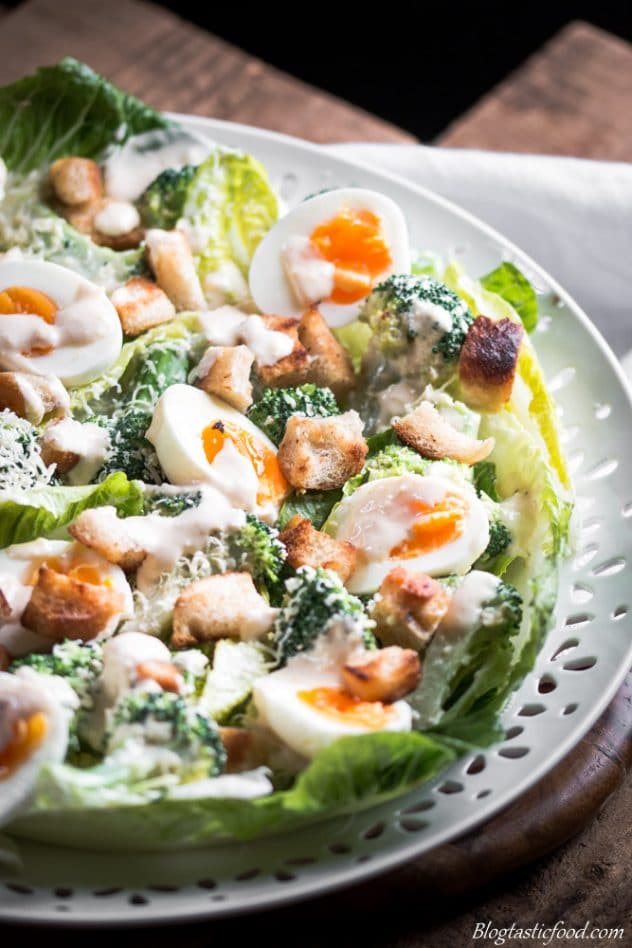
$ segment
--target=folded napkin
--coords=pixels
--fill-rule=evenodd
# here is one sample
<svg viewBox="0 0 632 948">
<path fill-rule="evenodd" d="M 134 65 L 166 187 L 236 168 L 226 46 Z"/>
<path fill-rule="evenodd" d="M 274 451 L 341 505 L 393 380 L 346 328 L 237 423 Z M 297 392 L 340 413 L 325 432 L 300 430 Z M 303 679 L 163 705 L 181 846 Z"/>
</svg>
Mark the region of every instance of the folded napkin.
<svg viewBox="0 0 632 948">
<path fill-rule="evenodd" d="M 353 144 L 327 146 L 339 155 L 368 163 L 431 189 L 469 210 L 510 238 L 556 278 L 588 314 L 620 357 L 629 354 L 624 361 L 632 378 L 632 210 L 632 165 L 570 158 L 449 149 L 410 145 Z"/>
</svg>

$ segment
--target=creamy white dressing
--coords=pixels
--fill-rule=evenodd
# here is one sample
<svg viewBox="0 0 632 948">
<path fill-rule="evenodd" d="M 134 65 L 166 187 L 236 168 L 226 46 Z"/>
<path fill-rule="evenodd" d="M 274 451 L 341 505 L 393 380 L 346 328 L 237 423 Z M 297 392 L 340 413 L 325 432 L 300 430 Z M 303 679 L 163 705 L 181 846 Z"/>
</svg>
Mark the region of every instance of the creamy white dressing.
<svg viewBox="0 0 632 948">
<path fill-rule="evenodd" d="M 390 385 L 379 393 L 376 400 L 379 406 L 379 411 L 377 421 L 377 429 L 381 430 L 389 427 L 394 416 L 402 416 L 411 412 L 414 402 L 419 398 L 417 385 L 405 381 L 401 381 Z"/>
<path fill-rule="evenodd" d="M 104 164 L 105 191 L 108 195 L 123 201 L 135 201 L 151 182 L 163 171 L 169 169 L 178 169 L 186 165 L 196 165 L 202 162 L 211 151 L 213 146 L 181 130 L 154 130 L 131 137 L 123 147 L 112 154 Z"/>
<path fill-rule="evenodd" d="M 42 392 L 33 383 L 31 374 L 26 373 L 16 373 L 15 378 L 19 391 L 23 399 L 26 418 L 34 424 L 39 424 L 50 409 L 45 404 Z M 56 406 L 52 409 L 55 413 L 64 414 L 69 411 L 70 403 L 68 392 L 56 376 L 47 376 L 46 381 L 49 394 Z"/>
<path fill-rule="evenodd" d="M 156 513 L 145 516 L 126 517 L 124 524 L 127 534 L 148 554 L 139 569 L 137 575 L 137 588 L 144 593 L 148 593 L 164 572 L 169 572 L 182 555 L 193 553 L 203 547 L 211 532 L 241 527 L 245 522 L 244 511 L 233 508 L 223 494 L 211 487 L 200 487 L 202 498 L 199 506 L 188 509 L 176 517 L 163 517 Z"/>
<path fill-rule="evenodd" d="M 180 650 L 174 654 L 172 661 L 180 670 L 197 678 L 203 675 L 209 664 L 209 658 L 202 652 L 197 649 Z"/>
<path fill-rule="evenodd" d="M 288 238 L 281 250 L 283 269 L 298 304 L 307 307 L 330 297 L 334 289 L 335 265 L 322 257 L 307 236 L 295 234 Z"/>
<path fill-rule="evenodd" d="M 259 483 L 256 472 L 249 458 L 241 453 L 230 438 L 225 438 L 222 448 L 216 455 L 208 469 L 208 478 L 234 506 L 251 511 L 256 508 Z"/>
<path fill-rule="evenodd" d="M 203 288 L 206 299 L 209 306 L 218 306 L 227 301 L 234 302 L 251 309 L 255 309 L 250 293 L 248 284 L 237 264 L 230 260 L 226 260 L 219 264 L 216 269 L 204 276 Z M 182 227 L 183 221 L 179 221 L 177 226 Z M 208 246 L 207 241 L 202 249 Z M 190 233 L 191 227 L 185 232 Z M 208 240 L 212 240 L 211 234 Z"/>
<path fill-rule="evenodd" d="M 294 345 L 292 338 L 286 333 L 268 328 L 259 315 L 247 315 L 233 306 L 222 306 L 215 310 L 199 314 L 198 318 L 207 339 L 215 346 L 233 346 L 242 343 L 250 349 L 258 365 L 263 366 L 272 365 L 292 352 Z"/>
<path fill-rule="evenodd" d="M 107 455 L 110 441 L 107 431 L 98 425 L 89 422 L 81 423 L 70 418 L 66 418 L 46 428 L 46 442 L 58 451 L 71 453 L 78 456 L 79 462 L 65 475 L 68 482 L 73 485 L 81 485 L 88 484 L 101 467 Z"/>
<path fill-rule="evenodd" d="M 211 778 L 206 778 L 181 784 L 169 790 L 167 796 L 172 799 L 183 799 L 192 800 L 200 798 L 252 799 L 266 795 L 272 792 L 274 788 L 267 775 L 267 768 L 260 768 L 237 774 L 224 774 Z"/>
<path fill-rule="evenodd" d="M 464 579 L 451 598 L 448 610 L 442 620 L 440 627 L 441 633 L 445 633 L 449 640 L 449 635 L 457 635 L 467 631 L 479 623 L 480 618 L 484 603 L 493 598 L 500 581 L 499 577 L 484 571 L 472 570 Z"/>
<path fill-rule="evenodd" d="M 171 656 L 168 647 L 156 637 L 140 633 L 128 632 L 115 636 L 104 643 L 102 648 L 103 670 L 100 682 L 101 690 L 105 705 L 110 706 L 114 705 L 124 693 L 128 691 L 138 680 L 137 667 L 141 662 L 156 661 L 171 661 Z"/>
<path fill-rule="evenodd" d="M 209 346 L 198 364 L 189 374 L 188 381 L 191 385 L 198 379 L 204 378 L 208 375 L 216 361 L 223 347 L 219 346 Z"/>
<path fill-rule="evenodd" d="M 138 228 L 140 224 L 140 216 L 134 205 L 126 201 L 111 201 L 100 211 L 96 215 L 94 219 L 94 225 L 97 231 L 107 236 L 116 237 L 124 235 Z"/>
</svg>

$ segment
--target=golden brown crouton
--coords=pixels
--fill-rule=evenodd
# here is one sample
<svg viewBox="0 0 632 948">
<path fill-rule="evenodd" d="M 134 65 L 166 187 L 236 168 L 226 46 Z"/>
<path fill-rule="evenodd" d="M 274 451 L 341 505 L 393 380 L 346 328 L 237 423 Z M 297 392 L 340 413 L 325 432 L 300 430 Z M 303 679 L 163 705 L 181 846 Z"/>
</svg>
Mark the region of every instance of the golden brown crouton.
<svg viewBox="0 0 632 948">
<path fill-rule="evenodd" d="M 298 331 L 300 340 L 310 356 L 309 364 L 305 380 L 331 389 L 338 398 L 344 397 L 355 385 L 355 375 L 347 352 L 334 336 L 318 308 L 312 307 L 301 318 Z"/>
<path fill-rule="evenodd" d="M 492 412 L 498 412 L 511 398 L 519 351 L 524 331 L 520 325 L 507 318 L 495 321 L 484 316 L 478 316 L 469 329 L 459 357 L 459 379 L 465 401 L 475 409 Z"/>
<path fill-rule="evenodd" d="M 348 541 L 338 541 L 315 528 L 310 521 L 297 515 L 288 524 L 278 537 L 287 548 L 287 564 L 296 569 L 302 566 L 320 567 L 336 571 L 344 583 L 349 579 L 355 567 L 356 559 L 356 547 Z"/>
<path fill-rule="evenodd" d="M 24 627 L 53 642 L 59 642 L 66 638 L 89 640 L 106 630 L 112 618 L 124 608 L 124 601 L 122 593 L 110 586 L 85 583 L 54 570 L 45 564 L 39 567 L 36 584 L 20 620 Z"/>
<path fill-rule="evenodd" d="M 156 283 L 144 277 L 134 277 L 118 288 L 111 294 L 111 301 L 118 313 L 123 331 L 127 336 L 136 336 L 149 329 L 173 319 L 175 315 L 175 309 L 172 303 L 165 293 L 158 287 Z"/>
<path fill-rule="evenodd" d="M 307 372 L 310 361 L 309 355 L 299 338 L 299 321 L 291 317 L 265 315 L 261 317 L 267 329 L 285 333 L 292 340 L 294 347 L 289 354 L 271 365 L 257 365 L 257 372 L 263 384 L 268 387 L 291 387 L 300 385 L 307 381 Z"/>
<path fill-rule="evenodd" d="M 460 432 L 441 416 L 433 404 L 428 401 L 422 401 L 414 410 L 407 415 L 392 421 L 392 426 L 401 441 L 424 457 L 435 460 L 450 458 L 466 464 L 472 465 L 486 458 L 494 448 L 494 439 L 490 438 L 483 441 L 474 438 Z"/>
<path fill-rule="evenodd" d="M 226 773 L 236 773 L 251 770 L 268 763 L 271 752 L 275 749 L 277 743 L 272 735 L 259 728 L 219 727 L 219 733 L 227 754 Z"/>
<path fill-rule="evenodd" d="M 80 455 L 72 451 L 61 448 L 58 443 L 54 431 L 55 425 L 50 425 L 44 431 L 40 437 L 40 451 L 42 459 L 47 466 L 54 464 L 56 467 L 56 474 L 66 474 L 76 466 L 81 459 Z"/>
<path fill-rule="evenodd" d="M 115 509 L 112 505 L 84 510 L 67 529 L 74 539 L 96 552 L 112 563 L 127 571 L 135 570 L 145 559 L 147 552 L 130 536 L 125 524 L 125 520 L 118 517 Z"/>
<path fill-rule="evenodd" d="M 210 346 L 206 351 L 195 372 L 194 380 L 196 385 L 209 394 L 217 396 L 243 413 L 252 403 L 252 386 L 250 382 L 250 374 L 254 357 L 247 345 L 228 346 Z"/>
<path fill-rule="evenodd" d="M 411 649 L 405 649 L 394 645 L 375 651 L 368 651 L 354 657 L 343 666 L 342 677 L 346 690 L 354 696 L 364 701 L 378 701 L 388 703 L 395 702 L 411 692 L 417 687 L 421 677 L 421 665 L 418 654 Z"/>
<path fill-rule="evenodd" d="M 78 157 L 66 157 L 55 160 L 49 169 L 49 179 L 56 197 L 65 205 L 73 206 L 95 201 L 102 197 L 103 187 L 101 172 L 96 162 L 90 159 Z"/>
<path fill-rule="evenodd" d="M 8 670 L 12 660 L 12 656 L 11 655 L 4 645 L 0 645 L 0 672 L 4 672 Z"/>
<path fill-rule="evenodd" d="M 194 582 L 185 588 L 176 601 L 173 616 L 173 632 L 170 645 L 175 648 L 185 648 L 222 638 L 237 638 L 249 640 L 259 637 L 269 629 L 274 621 L 276 613 L 257 592 L 250 574 L 243 572 L 230 572 L 212 576 Z"/>
<path fill-rule="evenodd" d="M 18 372 L 0 372 L 0 410 L 7 409 L 35 424 L 40 424 L 44 417 L 51 414 L 62 415 L 69 410 L 69 399 L 67 391 L 56 376 L 49 376 Z"/>
<path fill-rule="evenodd" d="M 117 251 L 137 248 L 143 238 L 143 228 L 139 225 L 124 233 L 108 234 L 99 229 L 96 225 L 96 219 L 108 206 L 117 203 L 108 198 L 102 198 L 85 203 L 69 206 L 58 203 L 54 208 L 66 219 L 69 224 L 81 233 L 89 237 L 96 245 L 105 246 Z"/>
<path fill-rule="evenodd" d="M 175 230 L 168 231 L 157 229 L 149 229 L 145 236 L 149 262 L 158 283 L 172 302 L 178 312 L 188 310 L 206 310 L 206 302 L 197 273 L 192 253 L 186 237 L 181 231 Z"/>
<path fill-rule="evenodd" d="M 362 434 L 362 421 L 356 411 L 349 411 L 343 414 L 324 418 L 291 416 L 287 423 L 285 433 L 277 455 L 282 472 L 290 484 L 298 490 L 326 490 L 342 486 L 350 477 L 358 473 L 362 468 L 368 449 Z"/>
<path fill-rule="evenodd" d="M 178 668 L 172 662 L 157 660 L 152 660 L 138 663 L 135 670 L 138 680 L 151 680 L 158 684 L 163 690 L 178 693 L 182 691 L 184 684 L 184 680 L 182 675 Z"/>
<path fill-rule="evenodd" d="M 379 595 L 372 611 L 372 617 L 376 623 L 376 633 L 384 645 L 398 645 L 405 648 L 410 647 L 419 652 L 424 650 L 449 607 L 450 595 L 440 583 L 421 572 L 412 572 L 400 566 L 390 571 L 383 581 L 379 591 Z"/>
</svg>

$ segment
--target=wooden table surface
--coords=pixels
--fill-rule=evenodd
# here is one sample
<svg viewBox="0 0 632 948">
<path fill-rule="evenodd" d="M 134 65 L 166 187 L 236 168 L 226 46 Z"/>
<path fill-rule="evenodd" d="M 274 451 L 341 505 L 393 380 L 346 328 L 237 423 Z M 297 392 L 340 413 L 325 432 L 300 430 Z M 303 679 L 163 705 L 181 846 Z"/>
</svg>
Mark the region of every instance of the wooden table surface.
<svg viewBox="0 0 632 948">
<path fill-rule="evenodd" d="M 632 681 L 630 677 L 609 710 L 576 750 L 533 790 L 484 828 L 395 873 L 337 895 L 269 915 L 189 927 L 179 935 L 189 947 L 263 939 L 263 944 L 314 946 L 349 944 L 342 916 L 354 921 L 355 940 L 366 946 L 454 948 L 470 943 L 476 922 L 490 920 L 494 926 L 549 924 L 561 919 L 569 926 L 593 922 L 604 928 L 628 925 L 627 944 L 632 944 L 632 901 L 627 873 L 632 845 L 632 782 L 623 778 L 632 761 Z M 11 12 L 0 9 L 0 84 L 70 53 L 156 107 L 233 120 L 286 132 L 320 142 L 360 140 L 410 143 L 414 137 L 382 120 L 288 76 L 164 10 L 133 0 L 30 0 Z M 632 46 L 585 23 L 572 23 L 437 138 L 441 145 L 632 160 Z M 120 935 L 116 939 L 168 943 L 171 935 Z M 70 942 L 83 945 L 86 936 L 68 935 Z M 93 934 L 91 940 L 111 940 L 111 936 Z"/>
</svg>

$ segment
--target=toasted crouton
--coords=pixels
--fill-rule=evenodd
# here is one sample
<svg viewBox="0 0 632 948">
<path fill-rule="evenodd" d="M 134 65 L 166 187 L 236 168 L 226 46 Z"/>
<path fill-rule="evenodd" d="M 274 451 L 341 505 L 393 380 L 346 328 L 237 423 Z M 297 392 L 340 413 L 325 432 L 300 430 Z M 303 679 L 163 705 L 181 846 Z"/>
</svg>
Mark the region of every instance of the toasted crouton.
<svg viewBox="0 0 632 948">
<path fill-rule="evenodd" d="M 170 645 L 175 648 L 185 648 L 222 638 L 239 638 L 243 640 L 251 640 L 260 636 L 270 628 L 277 614 L 257 592 L 250 574 L 243 572 L 227 572 L 196 581 L 185 588 L 176 601 L 173 616 L 173 632 Z"/>
<path fill-rule="evenodd" d="M 349 411 L 341 415 L 329 417 L 303 417 L 295 415 L 289 418 L 277 455 L 282 472 L 290 484 L 298 490 L 325 490 L 340 487 L 351 477 L 361 471 L 368 449 L 362 434 L 362 421 L 356 411 Z"/>
<path fill-rule="evenodd" d="M 97 217 L 107 210 L 111 205 L 120 203 L 107 198 L 99 198 L 99 199 L 80 204 L 70 206 L 59 203 L 55 205 L 57 211 L 67 220 L 69 224 L 81 233 L 89 237 L 95 244 L 108 247 L 117 251 L 121 251 L 138 247 L 143 237 L 143 229 L 140 224 L 123 233 L 106 233 L 97 226 Z"/>
<path fill-rule="evenodd" d="M 103 185 L 101 172 L 96 162 L 90 159 L 78 157 L 66 157 L 55 160 L 49 169 L 49 179 L 56 197 L 65 205 L 74 206 L 96 201 L 103 195 Z"/>
<path fill-rule="evenodd" d="M 421 572 L 413 572 L 398 566 L 386 576 L 380 588 L 378 597 L 372 612 L 372 617 L 376 623 L 376 632 L 383 645 L 398 645 L 404 648 L 413 648 L 419 652 L 425 649 L 441 620 L 447 611 L 450 601 L 449 593 L 440 583 Z"/>
<path fill-rule="evenodd" d="M 392 426 L 401 441 L 424 457 L 435 460 L 449 458 L 467 464 L 472 465 L 486 458 L 494 448 L 494 439 L 479 440 L 460 432 L 441 416 L 433 404 L 428 401 L 423 401 L 411 412 L 406 416 L 392 420 Z"/>
<path fill-rule="evenodd" d="M 421 677 L 421 664 L 417 652 L 395 646 L 391 646 L 375 651 L 367 651 L 360 655 L 352 657 L 342 668 L 342 677 L 346 690 L 352 695 L 364 701 L 391 703 L 403 698 L 417 687 Z"/>
<path fill-rule="evenodd" d="M 40 451 L 42 459 L 47 466 L 55 464 L 55 474 L 66 474 L 74 468 L 82 458 L 78 453 L 66 449 L 60 445 L 54 431 L 56 425 L 51 425 L 45 429 L 40 438 Z"/>
<path fill-rule="evenodd" d="M 0 410 L 7 409 L 35 424 L 39 424 L 48 415 L 65 415 L 69 408 L 69 396 L 61 382 L 54 376 L 49 376 L 18 372 L 0 372 Z"/>
<path fill-rule="evenodd" d="M 113 617 L 123 609 L 124 601 L 122 593 L 110 586 L 85 583 L 61 573 L 44 564 L 39 568 L 36 582 L 28 604 L 21 617 L 21 622 L 24 627 L 53 642 L 59 642 L 67 638 L 73 639 L 90 640 L 106 630 Z"/>
<path fill-rule="evenodd" d="M 498 412 L 511 398 L 520 347 L 524 332 L 522 326 L 507 318 L 497 321 L 479 315 L 470 327 L 460 353 L 458 369 L 460 382 L 464 397 L 468 404 L 476 409 L 491 412 Z"/>
<path fill-rule="evenodd" d="M 209 394 L 218 396 L 241 412 L 245 412 L 253 402 L 250 374 L 254 358 L 249 348 L 243 344 L 236 346 L 211 346 L 207 349 L 194 374 L 195 384 Z"/>
<path fill-rule="evenodd" d="M 268 763 L 271 754 L 275 749 L 278 743 L 271 733 L 267 732 L 261 728 L 244 728 L 223 726 L 218 729 L 227 754 L 226 772 L 235 773 L 252 770 Z"/>
<path fill-rule="evenodd" d="M 185 236 L 181 231 L 175 230 L 168 231 L 157 229 L 149 229 L 145 236 L 149 262 L 158 283 L 172 302 L 178 312 L 188 310 L 203 310 L 207 309 L 205 299 L 196 270 L 192 252 Z"/>
<path fill-rule="evenodd" d="M 310 521 L 297 515 L 288 524 L 278 537 L 287 548 L 287 564 L 296 569 L 302 566 L 320 567 L 336 571 L 344 583 L 349 579 L 355 567 L 356 559 L 356 547 L 348 541 L 338 541 L 315 528 Z"/>
<path fill-rule="evenodd" d="M 12 660 L 12 656 L 11 655 L 4 645 L 0 645 L 0 672 L 4 672 L 8 670 Z"/>
<path fill-rule="evenodd" d="M 110 562 L 127 571 L 135 570 L 145 559 L 147 552 L 130 535 L 125 524 L 125 520 L 118 517 L 115 508 L 111 506 L 104 506 L 83 511 L 68 527 L 68 531 L 75 540 L 98 553 Z"/>
<path fill-rule="evenodd" d="M 136 336 L 147 330 L 170 320 L 175 317 L 175 307 L 163 290 L 154 282 L 144 277 L 133 277 L 122 286 L 117 288 L 111 295 L 111 301 L 117 311 L 124 333 L 128 336 Z"/>
<path fill-rule="evenodd" d="M 292 351 L 286 356 L 271 365 L 257 365 L 257 372 L 263 384 L 268 387 L 290 387 L 302 384 L 307 380 L 307 374 L 310 361 L 309 354 L 299 338 L 299 321 L 291 317 L 283 317 L 266 315 L 261 317 L 266 328 L 278 332 L 282 332 L 289 336 L 294 345 Z"/>
<path fill-rule="evenodd" d="M 301 318 L 298 331 L 300 340 L 310 356 L 310 361 L 306 381 L 330 388 L 338 398 L 343 397 L 355 386 L 355 377 L 352 365 L 347 352 L 334 336 L 318 308 L 312 307 Z"/>
</svg>

